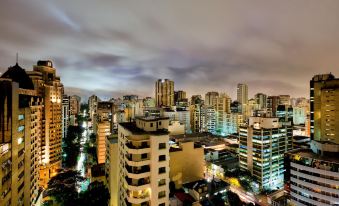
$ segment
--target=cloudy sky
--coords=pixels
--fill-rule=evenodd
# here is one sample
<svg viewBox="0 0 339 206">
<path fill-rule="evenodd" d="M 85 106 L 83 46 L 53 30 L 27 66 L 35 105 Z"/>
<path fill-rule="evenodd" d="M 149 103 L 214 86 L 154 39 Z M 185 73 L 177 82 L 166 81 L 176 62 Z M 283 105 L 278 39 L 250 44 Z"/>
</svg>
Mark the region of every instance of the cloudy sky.
<svg viewBox="0 0 339 206">
<path fill-rule="evenodd" d="M 70 0 L 0 0 L 0 72 L 4 72 L 9 66 L 15 64 L 15 54 L 19 53 L 19 63 L 29 71 L 38 59 L 51 59 L 56 67 L 68 94 L 76 94 L 87 96 L 93 93 L 105 98 L 121 96 L 123 94 L 137 94 L 141 96 L 153 95 L 154 80 L 161 78 L 174 79 L 176 90 L 186 90 L 189 95 L 200 94 L 213 90 L 227 93 L 235 98 L 237 82 L 249 84 L 250 95 L 260 92 L 271 94 L 289 94 L 293 96 L 308 96 L 309 81 L 314 74 L 331 72 L 339 76 L 339 0 L 270 1 L 184 0 L 153 1 L 139 0 Z"/>
</svg>

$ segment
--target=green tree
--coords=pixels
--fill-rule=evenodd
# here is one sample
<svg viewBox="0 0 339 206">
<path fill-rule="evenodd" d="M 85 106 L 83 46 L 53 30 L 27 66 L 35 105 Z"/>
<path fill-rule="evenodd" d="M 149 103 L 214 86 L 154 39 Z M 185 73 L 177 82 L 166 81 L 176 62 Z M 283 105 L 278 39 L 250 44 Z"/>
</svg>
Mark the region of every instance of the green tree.
<svg viewBox="0 0 339 206">
<path fill-rule="evenodd" d="M 230 205 L 231 206 L 241 206 L 242 204 L 242 202 L 237 194 L 232 192 L 233 191 L 227 191 L 227 195 L 228 201 Z"/>
<path fill-rule="evenodd" d="M 78 202 L 79 202 L 78 197 L 78 189 L 83 181 L 85 181 L 85 178 L 81 176 L 79 172 L 77 171 L 70 170 L 68 171 L 62 172 L 51 178 L 49 182 L 48 183 L 48 187 L 46 191 L 45 190 L 45 194 L 49 196 L 58 203 L 63 206 L 74 206 L 79 205 Z"/>
<path fill-rule="evenodd" d="M 80 204 L 78 205 L 87 206 L 97 205 L 100 206 L 107 206 L 109 201 L 110 195 L 108 190 L 102 182 L 95 181 L 95 182 L 90 183 L 87 190 L 84 192 L 80 194 L 79 202 Z"/>
<path fill-rule="evenodd" d="M 83 130 L 80 126 L 69 126 L 68 129 L 66 137 L 63 139 L 63 143 L 62 147 L 63 151 L 63 163 L 66 168 L 72 168 L 76 165 L 78 154 L 79 156 L 80 148 L 80 140 Z"/>
</svg>

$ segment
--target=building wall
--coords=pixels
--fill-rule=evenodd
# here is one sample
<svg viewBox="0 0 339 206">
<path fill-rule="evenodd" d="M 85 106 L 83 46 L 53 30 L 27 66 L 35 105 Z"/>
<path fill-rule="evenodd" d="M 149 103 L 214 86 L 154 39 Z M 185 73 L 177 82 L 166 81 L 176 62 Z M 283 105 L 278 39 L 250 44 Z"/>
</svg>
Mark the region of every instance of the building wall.
<svg viewBox="0 0 339 206">
<path fill-rule="evenodd" d="M 156 81 L 155 86 L 155 93 L 156 105 L 157 107 L 166 106 L 171 106 L 175 105 L 174 102 L 174 82 L 170 80 L 166 79 L 162 80 L 160 79 Z"/>
<path fill-rule="evenodd" d="M 169 176 L 170 176 L 170 180 L 174 182 L 177 188 L 181 188 L 182 184 L 199 180 L 204 178 L 204 168 L 205 164 L 204 157 L 204 148 L 194 148 L 194 142 L 186 142 L 180 144 L 181 151 L 173 151 L 169 153 L 170 157 L 169 165 L 170 169 Z"/>
<path fill-rule="evenodd" d="M 106 160 L 105 165 L 106 163 L 106 180 L 110 194 L 110 200 L 109 205 L 111 206 L 115 206 L 119 205 L 118 201 L 119 197 L 118 181 L 119 175 L 118 177 L 119 172 L 118 163 L 119 158 L 118 153 L 118 144 L 117 137 L 113 138 L 117 140 L 112 141 L 109 136 L 109 138 L 106 138 L 106 148 L 107 146 Z"/>
<path fill-rule="evenodd" d="M 269 118 L 251 117 L 249 121 L 249 125 L 240 127 L 240 133 L 239 156 L 240 168 L 249 170 L 258 180 L 260 189 L 275 189 L 283 187 L 284 173 L 284 153 L 292 149 L 292 126 L 282 125 L 282 123 L 278 122 L 278 118 Z"/>
<path fill-rule="evenodd" d="M 339 125 L 339 119 L 337 118 L 339 115 L 339 79 L 335 79 L 333 75 L 330 74 L 326 75 L 316 75 L 311 81 L 311 116 L 311 139 L 318 140 L 333 141 L 331 142 L 339 143 L 339 127 L 336 125 Z"/>
<path fill-rule="evenodd" d="M 137 119 L 136 124 L 132 123 L 127 123 L 145 131 L 135 134 L 123 125 L 124 123 L 119 124 L 118 131 L 119 177 L 118 183 L 119 193 L 119 205 L 126 205 L 125 201 L 134 204 L 139 204 L 143 203 L 153 205 L 163 204 L 167 206 L 169 205 L 169 153 L 168 147 L 169 137 L 166 133 L 162 134 L 162 133 L 157 134 L 157 130 L 154 130 L 156 124 L 162 122 L 159 126 L 164 129 L 168 127 L 168 119 L 161 119 L 152 121 L 148 120 Z"/>
</svg>

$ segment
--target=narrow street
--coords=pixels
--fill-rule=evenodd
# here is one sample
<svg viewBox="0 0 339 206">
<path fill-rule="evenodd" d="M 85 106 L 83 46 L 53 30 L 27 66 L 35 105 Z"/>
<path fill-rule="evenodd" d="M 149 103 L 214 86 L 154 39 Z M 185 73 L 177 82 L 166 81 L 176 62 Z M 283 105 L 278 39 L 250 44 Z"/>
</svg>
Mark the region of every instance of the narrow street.
<svg viewBox="0 0 339 206">
<path fill-rule="evenodd" d="M 88 123 L 87 119 L 81 123 L 83 124 L 81 125 L 80 125 L 84 130 L 81 136 L 80 143 L 80 151 L 79 155 L 77 159 L 76 170 L 80 172 L 81 176 L 82 176 L 86 178 L 86 164 L 87 154 L 85 150 L 85 145 L 89 139 Z M 82 191 L 86 190 L 89 183 L 89 179 L 87 179 L 87 181 L 81 183 L 80 186 L 80 191 Z M 86 111 L 84 111 L 83 116 L 85 119 L 86 115 Z"/>
</svg>

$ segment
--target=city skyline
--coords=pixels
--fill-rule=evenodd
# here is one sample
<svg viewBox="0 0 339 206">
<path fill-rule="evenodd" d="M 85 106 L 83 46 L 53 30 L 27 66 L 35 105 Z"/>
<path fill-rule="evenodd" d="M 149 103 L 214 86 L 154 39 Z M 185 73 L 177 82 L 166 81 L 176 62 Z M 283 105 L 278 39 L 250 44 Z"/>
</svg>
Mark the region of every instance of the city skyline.
<svg viewBox="0 0 339 206">
<path fill-rule="evenodd" d="M 175 83 L 175 90 L 186 90 L 188 95 L 199 94 L 203 95 L 209 91 L 225 92 L 235 99 L 236 95 L 236 85 L 241 82 L 249 85 L 249 98 L 260 92 L 270 95 L 275 94 L 288 94 L 292 97 L 308 96 L 309 81 L 313 74 L 327 73 L 331 72 L 335 74 L 339 72 L 339 62 L 336 57 L 339 51 L 336 39 L 339 30 L 337 24 L 339 2 L 329 1 L 318 3 L 302 1 L 291 5 L 287 3 L 269 3 L 265 1 L 244 4 L 240 3 L 215 1 L 207 3 L 202 1 L 186 2 L 165 2 L 148 4 L 109 2 L 87 2 L 80 4 L 76 2 L 45 2 L 35 1 L 39 6 L 30 2 L 5 0 L 0 4 L 0 25 L 4 28 L 0 35 L 0 72 L 4 73 L 8 67 L 15 64 L 15 54 L 19 52 L 19 65 L 30 71 L 38 59 L 51 59 L 66 88 L 66 93 L 79 95 L 86 98 L 92 94 L 96 94 L 101 97 L 119 97 L 125 94 L 136 94 L 142 96 L 153 96 L 154 82 L 158 79 L 172 79 Z M 191 9 L 192 4 L 195 9 Z"/>
</svg>

